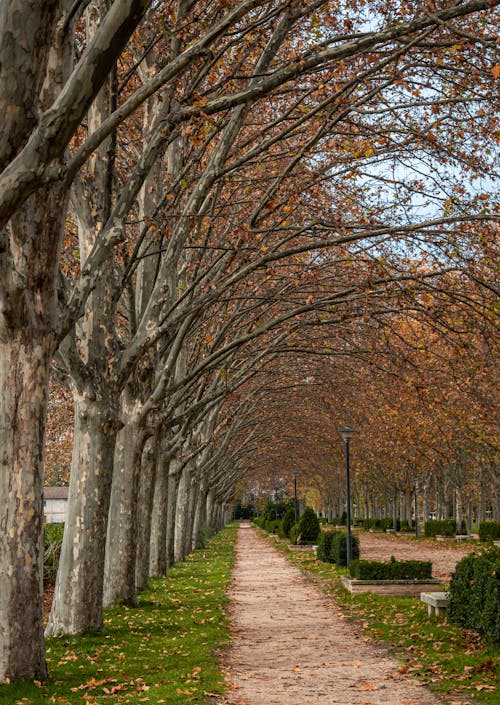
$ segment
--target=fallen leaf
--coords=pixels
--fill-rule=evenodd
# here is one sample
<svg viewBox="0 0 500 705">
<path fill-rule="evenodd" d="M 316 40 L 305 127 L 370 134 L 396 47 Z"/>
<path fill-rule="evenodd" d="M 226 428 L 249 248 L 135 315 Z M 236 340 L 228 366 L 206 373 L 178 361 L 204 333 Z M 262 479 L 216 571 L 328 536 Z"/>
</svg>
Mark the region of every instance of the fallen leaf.
<svg viewBox="0 0 500 705">
<path fill-rule="evenodd" d="M 361 690 L 366 691 L 372 691 L 376 690 L 375 686 L 374 686 L 370 683 L 365 683 L 361 686 Z"/>
</svg>

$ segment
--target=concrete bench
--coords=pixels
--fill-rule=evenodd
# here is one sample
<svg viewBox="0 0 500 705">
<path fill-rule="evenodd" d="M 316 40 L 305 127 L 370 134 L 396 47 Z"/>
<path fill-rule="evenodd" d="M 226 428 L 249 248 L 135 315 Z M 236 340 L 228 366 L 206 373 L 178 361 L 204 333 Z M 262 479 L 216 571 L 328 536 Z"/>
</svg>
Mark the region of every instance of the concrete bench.
<svg viewBox="0 0 500 705">
<path fill-rule="evenodd" d="M 459 541 L 457 542 L 468 540 L 472 538 L 471 536 L 467 534 L 463 535 L 461 534 L 457 534 L 455 537 L 456 541 Z"/>
<path fill-rule="evenodd" d="M 439 616 L 444 614 L 446 610 L 449 596 L 447 592 L 433 592 L 429 593 L 420 593 L 420 600 L 426 604 L 428 608 L 428 615 L 435 615 Z"/>
</svg>

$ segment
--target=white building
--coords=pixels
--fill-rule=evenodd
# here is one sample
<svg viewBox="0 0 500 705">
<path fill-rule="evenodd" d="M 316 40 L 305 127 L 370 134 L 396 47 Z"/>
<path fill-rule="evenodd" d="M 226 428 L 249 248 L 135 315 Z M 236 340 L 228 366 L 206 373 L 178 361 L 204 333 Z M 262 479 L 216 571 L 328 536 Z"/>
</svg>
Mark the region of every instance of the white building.
<svg viewBox="0 0 500 705">
<path fill-rule="evenodd" d="M 46 523 L 61 523 L 65 522 L 67 514 L 68 498 L 68 492 L 69 488 L 65 486 L 60 487 L 44 487 L 44 515 Z"/>
</svg>

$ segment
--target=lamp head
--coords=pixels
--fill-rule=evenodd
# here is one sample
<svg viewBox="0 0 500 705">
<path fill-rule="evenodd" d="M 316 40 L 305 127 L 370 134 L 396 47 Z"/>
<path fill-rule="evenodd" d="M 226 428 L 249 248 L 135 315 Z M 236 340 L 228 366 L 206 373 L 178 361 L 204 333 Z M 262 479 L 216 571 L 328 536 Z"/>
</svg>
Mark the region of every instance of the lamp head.
<svg viewBox="0 0 500 705">
<path fill-rule="evenodd" d="M 350 427 L 346 427 L 339 430 L 340 433 L 343 439 L 346 443 L 350 441 L 354 433 L 356 432 L 355 429 L 349 428 Z"/>
</svg>

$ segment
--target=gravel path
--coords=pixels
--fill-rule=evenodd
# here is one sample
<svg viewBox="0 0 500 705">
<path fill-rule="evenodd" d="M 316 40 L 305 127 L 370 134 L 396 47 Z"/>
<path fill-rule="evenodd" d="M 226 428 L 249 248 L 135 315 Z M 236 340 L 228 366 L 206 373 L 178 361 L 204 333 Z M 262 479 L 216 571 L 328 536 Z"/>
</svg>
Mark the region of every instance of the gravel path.
<svg viewBox="0 0 500 705">
<path fill-rule="evenodd" d="M 436 705 L 438 700 L 430 691 L 399 671 L 399 664 L 388 656 L 384 648 L 365 638 L 320 591 L 303 577 L 299 571 L 246 524 L 242 524 L 238 534 L 237 559 L 230 596 L 233 642 L 228 665 L 228 680 L 232 686 L 229 696 L 218 703 L 232 705 L 362 705 Z"/>
</svg>

